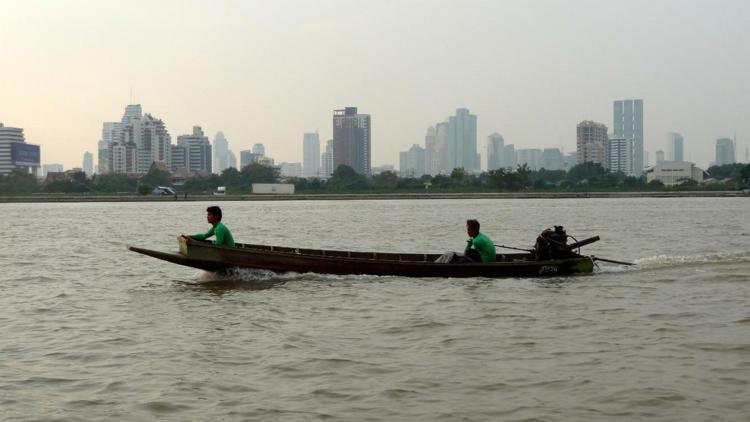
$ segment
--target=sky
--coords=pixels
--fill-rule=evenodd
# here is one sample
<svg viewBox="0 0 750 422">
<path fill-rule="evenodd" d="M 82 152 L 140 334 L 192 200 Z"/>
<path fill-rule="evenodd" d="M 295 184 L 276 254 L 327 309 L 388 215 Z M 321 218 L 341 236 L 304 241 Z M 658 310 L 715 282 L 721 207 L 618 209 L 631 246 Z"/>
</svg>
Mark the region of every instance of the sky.
<svg viewBox="0 0 750 422">
<path fill-rule="evenodd" d="M 622 1 L 558 0 L 377 0 L 172 1 L 0 0 L 0 123 L 24 129 L 28 142 L 41 145 L 42 163 L 62 163 L 66 169 L 81 166 L 84 150 L 95 153 L 104 121 L 119 121 L 127 104 L 133 102 L 164 122 L 174 141 L 198 124 L 212 141 L 216 131 L 223 131 L 236 154 L 256 143 L 265 143 L 267 154 L 279 162 L 301 162 L 303 133 L 319 131 L 322 147 L 332 135 L 332 110 L 352 106 L 372 116 L 372 165 L 392 164 L 398 167 L 399 152 L 424 142 L 425 130 L 465 107 L 478 116 L 478 150 L 486 167 L 486 137 L 496 131 L 517 148 L 556 147 L 575 152 L 577 122 L 594 119 L 612 128 L 612 100 L 636 98 L 644 99 L 645 147 L 653 164 L 655 150 L 666 150 L 666 132 L 677 131 L 685 137 L 685 159 L 705 168 L 713 158 L 716 138 L 738 136 L 738 160 L 744 161 L 750 135 L 750 3 L 745 0 L 636 0 Z"/>
</svg>

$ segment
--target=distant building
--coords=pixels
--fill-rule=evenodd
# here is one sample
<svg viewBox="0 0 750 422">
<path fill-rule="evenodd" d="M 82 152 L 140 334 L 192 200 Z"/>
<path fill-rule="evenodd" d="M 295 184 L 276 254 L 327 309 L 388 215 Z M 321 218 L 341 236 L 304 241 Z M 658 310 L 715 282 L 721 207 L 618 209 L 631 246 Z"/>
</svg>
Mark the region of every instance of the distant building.
<svg viewBox="0 0 750 422">
<path fill-rule="evenodd" d="M 26 143 L 23 128 L 7 127 L 0 123 L 0 175 L 7 175 L 16 169 L 20 169 L 36 175 L 40 166 L 40 146 Z"/>
<path fill-rule="evenodd" d="M 608 138 L 606 125 L 592 121 L 582 121 L 577 126 L 577 164 L 582 164 L 586 162 L 598 163 L 605 167 L 606 142 Z"/>
<path fill-rule="evenodd" d="M 726 138 L 721 138 L 716 140 L 715 155 L 715 165 L 721 165 L 732 164 L 736 162 L 735 148 L 734 143 L 732 139 Z"/>
<path fill-rule="evenodd" d="M 194 126 L 192 135 L 179 135 L 177 145 L 187 148 L 187 156 L 186 158 L 188 171 L 192 173 L 201 172 L 208 173 L 212 173 L 212 148 L 208 139 L 204 134 L 200 126 Z"/>
<path fill-rule="evenodd" d="M 618 100 L 613 102 L 613 125 L 614 137 L 621 139 L 632 139 L 634 142 L 634 152 L 633 165 L 637 176 L 640 175 L 644 168 L 644 126 L 643 99 L 629 100 Z"/>
<path fill-rule="evenodd" d="M 542 149 L 518 149 L 516 152 L 517 165 L 522 165 L 526 164 L 529 170 L 538 171 L 542 166 Z"/>
<path fill-rule="evenodd" d="M 612 137 L 606 141 L 605 163 L 604 165 L 610 172 L 615 173 L 620 172 L 628 176 L 635 176 L 633 157 L 634 142 L 632 139 Z"/>
<path fill-rule="evenodd" d="M 564 170 L 568 171 L 577 165 L 577 152 L 570 152 L 564 156 L 564 161 L 565 165 Z"/>
<path fill-rule="evenodd" d="M 372 175 L 377 175 L 386 172 L 394 172 L 395 170 L 394 166 L 389 164 L 385 164 L 380 166 L 372 167 Z"/>
<path fill-rule="evenodd" d="M 666 159 L 672 161 L 684 161 L 684 138 L 679 133 L 673 132 L 669 132 L 667 135 L 667 154 Z"/>
<path fill-rule="evenodd" d="M 227 166 L 233 168 L 238 169 L 237 160 L 237 159 L 233 151 L 229 150 L 227 152 Z"/>
<path fill-rule="evenodd" d="M 223 132 L 220 131 L 215 134 L 212 151 L 213 159 L 213 172 L 220 175 L 226 168 L 230 167 L 229 162 L 229 155 L 228 142 Z"/>
<path fill-rule="evenodd" d="M 41 177 L 44 178 L 46 177 L 48 173 L 61 173 L 65 170 L 64 169 L 62 164 L 46 164 L 42 165 L 42 172 Z"/>
<path fill-rule="evenodd" d="M 282 162 L 278 165 L 280 172 L 280 177 L 291 177 L 298 178 L 303 176 L 303 170 L 302 163 L 297 162 L 293 163 Z"/>
<path fill-rule="evenodd" d="M 549 170 L 565 170 L 565 160 L 563 155 L 559 148 L 547 148 L 542 151 L 542 168 Z"/>
<path fill-rule="evenodd" d="M 320 167 L 321 163 L 320 158 L 320 142 L 318 133 L 305 133 L 303 136 L 303 177 L 319 177 L 320 173 Z"/>
<path fill-rule="evenodd" d="M 660 164 L 661 162 L 665 161 L 665 154 L 663 150 L 658 150 L 655 152 L 656 164 Z"/>
<path fill-rule="evenodd" d="M 499 133 L 493 133 L 487 137 L 487 170 L 490 171 L 502 168 L 504 163 L 503 157 L 504 153 L 504 139 Z"/>
<path fill-rule="evenodd" d="M 93 154 L 87 151 L 84 153 L 83 160 L 83 170 L 87 177 L 91 177 L 94 173 Z"/>
<path fill-rule="evenodd" d="M 436 175 L 440 173 L 440 153 L 437 149 L 436 136 L 434 126 L 429 126 L 425 135 L 425 173 L 431 175 Z"/>
<path fill-rule="evenodd" d="M 273 165 L 273 160 L 268 158 L 263 155 L 255 153 L 251 150 L 240 151 L 240 163 L 241 169 L 249 165 L 254 163 L 267 165 L 270 159 L 270 165 Z"/>
<path fill-rule="evenodd" d="M 320 175 L 322 178 L 326 178 L 330 177 L 335 170 L 333 166 L 333 140 L 328 140 L 326 144 L 325 152 L 321 156 L 321 166 Z"/>
<path fill-rule="evenodd" d="M 171 145 L 171 170 L 173 174 L 183 173 L 187 173 L 188 161 L 187 163 L 188 151 L 188 147 L 184 145 Z"/>
<path fill-rule="evenodd" d="M 265 146 L 261 143 L 257 143 L 253 145 L 252 149 L 252 153 L 257 155 L 264 156 L 266 155 Z"/>
<path fill-rule="evenodd" d="M 703 177 L 704 171 L 696 166 L 692 163 L 683 161 L 665 161 L 657 165 L 646 170 L 646 175 L 647 183 L 656 180 L 661 182 L 666 186 L 672 186 L 684 183 L 689 180 L 693 180 L 699 183 L 703 182 Z"/>
<path fill-rule="evenodd" d="M 371 172 L 371 116 L 368 114 L 359 114 L 356 107 L 347 107 L 344 109 L 334 110 L 333 119 L 333 138 L 334 144 L 333 153 L 334 169 L 341 165 L 346 165 L 354 169 L 357 173 L 370 176 Z"/>
<path fill-rule="evenodd" d="M 138 156 L 136 144 L 132 142 L 124 143 L 117 142 L 111 145 L 109 153 L 109 165 L 110 173 L 117 174 L 131 174 L 140 173 L 138 170 Z"/>
<path fill-rule="evenodd" d="M 109 170 L 114 169 L 113 158 L 113 149 L 115 145 L 129 145 L 127 150 L 135 148 L 137 159 L 134 172 L 141 174 L 146 173 L 150 168 L 152 163 L 157 162 L 169 167 L 171 162 L 171 137 L 168 132 L 163 121 L 148 114 L 143 114 L 140 104 L 127 106 L 124 114 L 120 123 L 106 122 L 103 126 L 102 142 L 107 143 L 109 148 L 108 155 L 109 161 L 105 167 Z M 120 164 L 116 167 L 122 170 L 122 157 L 118 157 Z M 120 152 L 126 151 L 120 147 Z"/>
<path fill-rule="evenodd" d="M 514 144 L 509 144 L 504 147 L 502 162 L 502 168 L 513 170 L 517 169 L 516 168 L 517 162 L 517 156 Z"/>
<path fill-rule="evenodd" d="M 401 177 L 419 178 L 425 174 L 425 150 L 417 144 L 415 144 L 408 150 L 400 153 L 400 158 L 399 169 Z"/>
</svg>

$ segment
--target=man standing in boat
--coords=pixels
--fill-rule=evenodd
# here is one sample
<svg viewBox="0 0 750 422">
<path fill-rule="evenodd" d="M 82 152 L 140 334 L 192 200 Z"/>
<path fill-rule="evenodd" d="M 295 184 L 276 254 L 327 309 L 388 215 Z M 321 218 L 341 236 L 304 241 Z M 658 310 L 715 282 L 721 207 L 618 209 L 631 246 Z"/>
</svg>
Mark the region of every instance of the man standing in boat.
<svg viewBox="0 0 750 422">
<path fill-rule="evenodd" d="M 474 262 L 496 262 L 496 252 L 494 244 L 487 236 L 480 232 L 480 224 L 477 220 L 471 219 L 466 222 L 467 233 L 470 238 L 467 242 L 466 248 L 464 252 L 464 256 Z"/>
<path fill-rule="evenodd" d="M 217 206 L 211 206 L 207 208 L 207 222 L 212 225 L 208 232 L 204 234 L 196 234 L 188 236 L 182 235 L 180 237 L 189 239 L 204 240 L 212 236 L 216 236 L 215 244 L 218 246 L 225 246 L 234 247 L 235 245 L 232 235 L 226 226 L 221 222 L 222 218 L 222 210 Z"/>
</svg>

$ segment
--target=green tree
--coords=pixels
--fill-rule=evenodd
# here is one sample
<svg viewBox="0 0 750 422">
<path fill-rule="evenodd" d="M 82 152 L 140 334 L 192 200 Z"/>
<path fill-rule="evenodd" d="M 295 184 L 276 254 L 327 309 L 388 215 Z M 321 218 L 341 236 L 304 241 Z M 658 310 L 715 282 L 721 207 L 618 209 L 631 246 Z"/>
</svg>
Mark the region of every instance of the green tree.
<svg viewBox="0 0 750 422">
<path fill-rule="evenodd" d="M 740 180 L 742 183 L 743 187 L 750 187 L 750 164 L 747 164 L 741 169 L 740 174 Z"/>
<path fill-rule="evenodd" d="M 0 176 L 0 193 L 32 193 L 37 191 L 38 189 L 37 181 L 35 176 L 27 171 L 20 169 L 14 169 L 12 172 L 4 176 Z"/>
<path fill-rule="evenodd" d="M 279 170 L 275 167 L 263 165 L 258 163 L 252 163 L 241 169 L 242 181 L 245 186 L 249 186 L 253 183 L 277 183 L 279 180 Z"/>
<path fill-rule="evenodd" d="M 367 180 L 365 176 L 357 173 L 352 167 L 344 165 L 339 165 L 335 170 L 332 175 L 326 183 L 327 189 L 336 191 L 355 190 L 360 190 L 367 187 Z"/>
<path fill-rule="evenodd" d="M 386 190 L 394 190 L 398 186 L 399 180 L 397 174 L 391 171 L 386 171 L 372 177 L 375 189 Z"/>
<path fill-rule="evenodd" d="M 171 175 L 169 172 L 162 169 L 155 163 L 152 164 L 147 173 L 142 179 L 141 182 L 153 186 L 171 186 Z"/>
<path fill-rule="evenodd" d="M 138 181 L 137 178 L 131 177 L 121 174 L 106 174 L 102 175 L 95 175 L 88 184 L 93 191 L 105 193 L 115 193 L 119 192 L 128 193 L 135 192 L 138 185 Z"/>
<path fill-rule="evenodd" d="M 144 196 L 149 194 L 154 190 L 154 186 L 149 184 L 144 183 L 138 186 L 137 190 L 139 194 Z"/>
</svg>

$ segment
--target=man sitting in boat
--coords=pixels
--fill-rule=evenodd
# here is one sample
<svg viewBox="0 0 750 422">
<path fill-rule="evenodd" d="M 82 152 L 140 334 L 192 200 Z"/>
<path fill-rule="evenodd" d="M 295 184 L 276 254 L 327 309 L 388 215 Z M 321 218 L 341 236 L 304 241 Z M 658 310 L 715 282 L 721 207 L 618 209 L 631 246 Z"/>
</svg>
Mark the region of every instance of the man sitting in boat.
<svg viewBox="0 0 750 422">
<path fill-rule="evenodd" d="M 466 248 L 464 252 L 464 256 L 474 262 L 496 262 L 496 251 L 493 242 L 484 234 L 480 232 L 480 224 L 477 220 L 471 219 L 466 222 L 467 233 L 470 238 L 467 242 Z"/>
<path fill-rule="evenodd" d="M 188 236 L 182 235 L 180 236 L 189 239 L 204 240 L 212 236 L 216 236 L 215 244 L 218 246 L 225 246 L 234 247 L 235 245 L 232 235 L 226 226 L 221 222 L 222 218 L 222 210 L 217 206 L 211 206 L 207 208 L 207 222 L 212 225 L 208 232 L 204 234 L 195 234 Z"/>
</svg>

